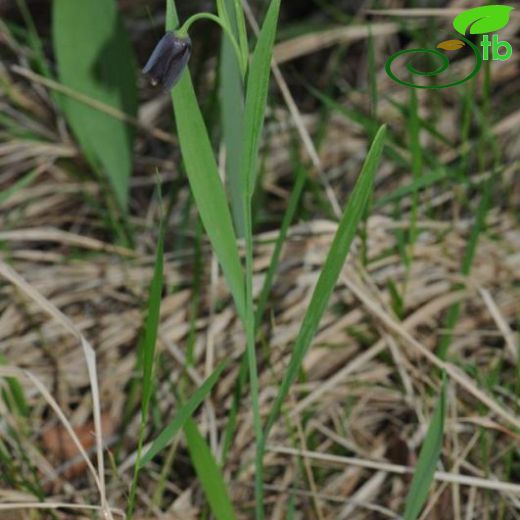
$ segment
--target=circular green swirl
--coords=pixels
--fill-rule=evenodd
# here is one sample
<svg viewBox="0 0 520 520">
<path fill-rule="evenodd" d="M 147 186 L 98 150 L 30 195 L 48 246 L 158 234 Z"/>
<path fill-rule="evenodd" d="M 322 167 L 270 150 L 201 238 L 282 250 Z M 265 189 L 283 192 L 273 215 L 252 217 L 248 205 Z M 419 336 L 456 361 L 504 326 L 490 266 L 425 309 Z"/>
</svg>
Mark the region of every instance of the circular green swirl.
<svg viewBox="0 0 520 520">
<path fill-rule="evenodd" d="M 392 65 L 395 60 L 401 56 L 407 54 L 424 53 L 431 54 L 440 60 L 440 64 L 435 70 L 427 72 L 417 70 L 411 63 L 407 63 L 406 67 L 409 72 L 414 75 L 427 76 L 436 76 L 448 69 L 450 63 L 448 57 L 437 49 L 409 49 L 400 51 L 392 55 L 387 61 L 385 67 L 387 73 L 390 78 L 401 85 L 414 88 L 437 89 L 452 87 L 463 83 L 474 77 L 480 70 L 482 63 L 482 57 L 479 48 L 469 40 L 459 35 L 459 38 L 463 40 L 473 51 L 476 61 L 475 66 L 471 72 L 464 78 L 447 84 L 433 85 L 420 85 L 408 81 L 404 81 L 398 78 L 392 70 Z"/>
</svg>

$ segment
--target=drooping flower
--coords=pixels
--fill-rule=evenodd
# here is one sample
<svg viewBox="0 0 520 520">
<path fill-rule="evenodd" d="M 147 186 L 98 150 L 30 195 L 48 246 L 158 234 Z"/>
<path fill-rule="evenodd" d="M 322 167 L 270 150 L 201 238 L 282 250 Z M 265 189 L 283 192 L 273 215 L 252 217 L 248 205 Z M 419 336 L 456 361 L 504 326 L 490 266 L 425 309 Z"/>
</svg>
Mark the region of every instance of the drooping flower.
<svg viewBox="0 0 520 520">
<path fill-rule="evenodd" d="M 191 41 L 189 37 L 179 37 L 173 32 L 167 32 L 161 39 L 156 46 L 143 69 L 143 73 L 149 76 L 153 86 L 159 85 L 169 91 L 179 80 L 191 56 Z"/>
</svg>

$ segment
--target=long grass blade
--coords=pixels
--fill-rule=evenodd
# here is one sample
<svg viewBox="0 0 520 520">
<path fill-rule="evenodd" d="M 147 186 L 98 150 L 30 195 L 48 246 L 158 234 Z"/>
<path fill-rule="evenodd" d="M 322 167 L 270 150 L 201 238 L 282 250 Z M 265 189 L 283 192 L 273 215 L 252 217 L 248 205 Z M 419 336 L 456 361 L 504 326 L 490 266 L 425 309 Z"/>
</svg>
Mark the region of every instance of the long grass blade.
<svg viewBox="0 0 520 520">
<path fill-rule="evenodd" d="M 264 441 L 259 402 L 259 393 L 255 341 L 255 320 L 252 285 L 253 275 L 253 236 L 252 213 L 252 197 L 255 184 L 258 154 L 264 122 L 268 91 L 273 49 L 278 21 L 281 0 L 271 0 L 268 10 L 261 28 L 252 58 L 247 82 L 244 127 L 243 151 L 241 157 L 241 190 L 242 194 L 246 248 L 246 272 L 245 281 L 246 313 L 245 317 L 246 341 L 246 349 L 249 373 L 250 388 L 256 446 L 255 471 L 255 496 L 257 520 L 264 520 L 263 501 L 263 451 Z"/>
<path fill-rule="evenodd" d="M 243 8 L 240 0 L 233 0 L 234 5 L 234 9 L 237 27 L 239 45 L 242 53 L 242 58 L 246 64 L 248 60 L 249 56 L 249 52 L 247 35 L 245 17 Z"/>
<path fill-rule="evenodd" d="M 244 150 L 242 156 L 242 165 L 241 169 L 246 185 L 245 189 L 248 196 L 252 196 L 255 181 L 258 152 L 263 128 L 269 83 L 271 63 L 280 6 L 280 0 L 272 0 L 263 23 L 251 61 L 247 83 L 246 94 L 244 138 Z"/>
<path fill-rule="evenodd" d="M 227 364 L 221 363 L 202 384 L 185 404 L 181 408 L 177 413 L 175 417 L 161 433 L 156 438 L 141 459 L 140 466 L 142 467 L 155 457 L 160 451 L 166 447 L 185 424 L 188 419 L 189 419 L 211 391 L 213 387 L 219 379 Z"/>
<path fill-rule="evenodd" d="M 145 327 L 144 339 L 142 344 L 143 366 L 143 384 L 142 415 L 144 419 L 147 416 L 153 388 L 153 370 L 158 329 L 159 325 L 161 299 L 163 283 L 164 232 L 164 223 L 161 223 L 156 253 L 156 257 L 153 277 L 150 288 L 147 317 Z"/>
<path fill-rule="evenodd" d="M 438 170 L 434 171 L 427 175 L 423 176 L 411 181 L 410 183 L 400 187 L 376 200 L 374 204 L 376 208 L 380 208 L 392 202 L 398 201 L 418 191 L 431 186 L 449 177 L 449 173 L 445 168 L 441 168 Z"/>
<path fill-rule="evenodd" d="M 212 512 L 217 520 L 235 520 L 236 516 L 225 483 L 224 478 L 205 440 L 200 433 L 195 422 L 189 418 L 184 427 L 186 438 L 191 459 L 193 463 L 202 487 L 204 491 Z"/>
<path fill-rule="evenodd" d="M 274 249 L 258 301 L 256 313 L 256 323 L 257 328 L 261 322 L 267 303 L 268 299 L 273 283 L 274 278 L 278 265 L 283 246 L 286 239 L 288 230 L 293 220 L 307 178 L 305 168 L 300 165 L 296 173 L 296 180 L 287 205 L 287 209 L 284 215 L 276 241 Z"/>
<path fill-rule="evenodd" d="M 443 436 L 443 428 L 446 410 L 446 380 L 444 377 L 441 393 L 426 436 L 423 443 L 416 468 L 405 503 L 404 520 L 416 520 L 420 513 L 427 499 L 430 487 L 433 481 L 437 463 L 441 453 Z"/>
<path fill-rule="evenodd" d="M 138 441 L 137 455 L 128 503 L 128 515 L 130 519 L 134 511 L 139 473 L 142 449 L 150 402 L 152 395 L 154 380 L 153 373 L 156 345 L 160 316 L 160 311 L 163 283 L 165 221 L 161 220 L 159 235 L 156 252 L 154 272 L 150 287 L 147 314 L 145 323 L 144 336 L 140 346 L 142 350 L 139 354 L 142 363 L 143 373 L 143 392 L 141 404 L 141 417 Z"/>
<path fill-rule="evenodd" d="M 316 332 L 333 290 L 344 264 L 357 229 L 373 190 L 373 183 L 380 160 L 384 144 L 386 132 L 386 127 L 382 126 L 377 133 L 368 154 L 359 177 L 344 212 L 314 291 L 293 349 L 293 353 L 274 402 L 266 426 L 266 439 L 270 429 L 279 415 L 283 402 L 288 393 L 290 387 L 296 377 L 305 355 Z"/>
<path fill-rule="evenodd" d="M 30 409 L 25 396 L 23 387 L 16 378 L 6 378 L 6 381 L 9 392 L 6 389 L 1 392 L 2 396 L 7 407 L 10 409 L 14 407 L 20 416 L 25 417 L 29 416 Z M 0 354 L 0 366 L 6 365 L 8 363 L 4 355 Z"/>
<path fill-rule="evenodd" d="M 42 170 L 33 170 L 18 180 L 13 184 L 6 189 L 0 192 L 0 205 L 4 204 L 8 199 L 19 191 L 25 188 L 30 185 L 33 181 L 39 174 Z"/>
<path fill-rule="evenodd" d="M 221 114 L 223 136 L 226 152 L 226 182 L 230 199 L 233 218 L 238 237 L 244 237 L 244 220 L 240 176 L 240 167 L 244 120 L 244 84 L 236 54 L 228 38 L 222 37 L 221 49 L 220 82 Z M 237 36 L 234 0 L 223 0 L 227 10 L 230 14 L 230 21 L 233 33 Z"/>
</svg>

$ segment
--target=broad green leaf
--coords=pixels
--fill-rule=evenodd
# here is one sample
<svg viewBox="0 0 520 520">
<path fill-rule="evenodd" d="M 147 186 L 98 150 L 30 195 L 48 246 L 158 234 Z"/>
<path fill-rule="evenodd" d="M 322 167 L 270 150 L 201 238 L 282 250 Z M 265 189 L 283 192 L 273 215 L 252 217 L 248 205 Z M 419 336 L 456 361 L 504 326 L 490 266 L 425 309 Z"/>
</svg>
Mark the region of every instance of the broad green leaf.
<svg viewBox="0 0 520 520">
<path fill-rule="evenodd" d="M 481 34 L 495 32 L 503 28 L 508 24 L 511 12 L 513 8 L 505 5 L 489 5 L 474 8 L 464 11 L 454 18 L 453 25 L 456 30 L 463 35 L 467 33 L 469 28 L 469 34 Z"/>
<path fill-rule="evenodd" d="M 383 149 L 386 132 L 386 126 L 382 126 L 378 131 L 371 146 L 360 174 L 342 217 L 318 280 L 294 345 L 291 358 L 269 416 L 266 427 L 266 438 L 271 428 L 278 416 L 285 398 L 298 373 L 306 353 L 317 330 L 339 276 L 343 267 L 356 232 L 357 227 L 363 216 L 373 190 L 373 183 Z"/>
<path fill-rule="evenodd" d="M 172 96 L 178 133 L 183 160 L 192 192 L 202 221 L 213 248 L 222 267 L 223 272 L 234 299 L 239 316 L 244 320 L 245 312 L 244 277 L 236 243 L 236 237 L 224 188 L 220 178 L 209 136 L 198 103 L 189 72 L 185 71 L 181 79 L 172 92 Z M 167 0 L 167 30 L 174 30 L 179 25 L 174 1 Z"/>
<path fill-rule="evenodd" d="M 416 520 L 420 513 L 427 499 L 438 461 L 441 454 L 446 406 L 446 383 L 444 378 L 440 396 L 420 452 L 417 464 L 405 504 L 404 520 Z"/>
<path fill-rule="evenodd" d="M 137 107 L 137 95 L 134 58 L 129 39 L 119 16 L 116 0 L 53 0 L 53 41 L 60 82 L 68 87 L 103 103 L 110 105 L 131 115 L 135 115 Z M 61 105 L 68 121 L 85 155 L 95 170 L 101 170 L 106 175 L 122 209 L 126 210 L 128 198 L 128 187 L 132 166 L 133 133 L 130 128 L 121 121 L 69 97 L 63 97 Z"/>
<path fill-rule="evenodd" d="M 188 419 L 184 427 L 189 453 L 198 477 L 204 491 L 212 512 L 217 520 L 235 520 L 236 517 L 223 476 L 205 440 L 200 433 L 195 423 L 192 419 Z"/>
<path fill-rule="evenodd" d="M 226 364 L 222 362 L 195 392 L 191 397 L 178 411 L 175 417 L 161 433 L 157 437 L 142 458 L 140 462 L 140 467 L 142 467 L 157 455 L 163 448 L 167 446 L 192 415 L 209 393 L 218 380 L 226 366 Z"/>
</svg>

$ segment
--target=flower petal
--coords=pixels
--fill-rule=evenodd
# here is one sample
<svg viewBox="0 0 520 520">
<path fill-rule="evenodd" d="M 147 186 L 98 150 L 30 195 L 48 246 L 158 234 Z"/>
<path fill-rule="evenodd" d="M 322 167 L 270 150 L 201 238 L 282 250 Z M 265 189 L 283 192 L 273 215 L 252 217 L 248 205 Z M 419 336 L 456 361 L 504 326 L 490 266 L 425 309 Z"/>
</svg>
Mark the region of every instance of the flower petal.
<svg viewBox="0 0 520 520">
<path fill-rule="evenodd" d="M 180 78 L 191 56 L 191 40 L 188 38 L 180 38 L 172 32 L 167 32 L 161 39 L 153 51 L 142 72 L 150 77 L 152 85 L 159 85 L 168 90 L 172 88 Z"/>
</svg>

